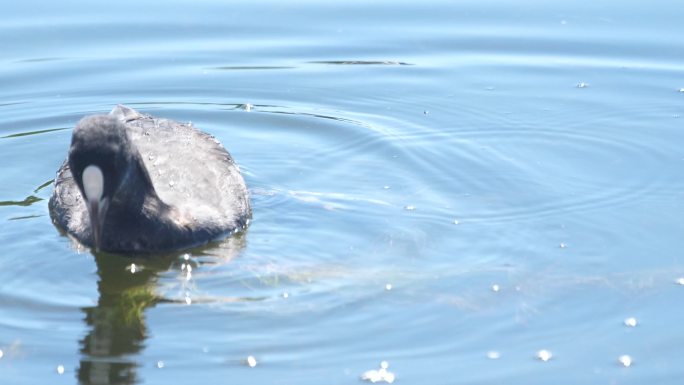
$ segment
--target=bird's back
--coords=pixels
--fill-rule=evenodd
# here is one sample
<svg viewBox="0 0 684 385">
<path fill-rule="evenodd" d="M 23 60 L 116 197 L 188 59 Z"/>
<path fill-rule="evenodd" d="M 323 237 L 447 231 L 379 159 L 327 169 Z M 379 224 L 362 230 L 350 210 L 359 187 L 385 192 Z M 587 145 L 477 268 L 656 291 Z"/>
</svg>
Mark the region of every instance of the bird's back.
<svg viewBox="0 0 684 385">
<path fill-rule="evenodd" d="M 220 142 L 213 137 L 196 129 L 192 125 L 180 123 L 167 119 L 157 118 L 141 114 L 134 119 L 126 121 L 129 135 L 140 154 L 146 167 L 159 198 L 165 203 L 179 210 L 181 217 L 200 226 L 204 223 L 227 228 L 243 225 L 251 210 L 249 202 L 247 189 L 238 167 Z"/>
</svg>

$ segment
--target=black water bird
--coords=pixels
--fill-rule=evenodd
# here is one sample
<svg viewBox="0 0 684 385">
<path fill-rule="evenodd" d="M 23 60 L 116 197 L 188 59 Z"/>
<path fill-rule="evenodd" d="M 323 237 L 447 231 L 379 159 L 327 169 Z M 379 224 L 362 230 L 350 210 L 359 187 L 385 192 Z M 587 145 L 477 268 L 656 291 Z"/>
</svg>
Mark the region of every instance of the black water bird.
<svg viewBox="0 0 684 385">
<path fill-rule="evenodd" d="M 54 223 L 82 244 L 100 251 L 141 254 L 173 251 L 203 244 L 242 230 L 248 225 L 251 213 L 248 190 L 237 166 L 230 155 L 217 139 L 196 129 L 191 125 L 142 114 L 129 107 L 118 105 L 107 115 L 86 116 L 75 126 L 67 159 L 58 171 L 54 193 L 49 202 L 50 213 Z"/>
</svg>

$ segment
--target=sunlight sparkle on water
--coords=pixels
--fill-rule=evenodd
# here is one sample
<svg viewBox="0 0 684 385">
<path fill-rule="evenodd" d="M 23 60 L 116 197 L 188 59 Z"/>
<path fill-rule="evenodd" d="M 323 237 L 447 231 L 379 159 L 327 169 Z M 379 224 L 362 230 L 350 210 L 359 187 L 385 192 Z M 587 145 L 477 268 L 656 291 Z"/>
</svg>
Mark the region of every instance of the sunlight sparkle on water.
<svg viewBox="0 0 684 385">
<path fill-rule="evenodd" d="M 552 357 L 552 355 L 550 351 L 543 349 L 539 351 L 538 351 L 536 356 L 537 358 L 538 359 L 544 362 L 545 362 L 549 361 Z"/>
<path fill-rule="evenodd" d="M 393 383 L 395 379 L 395 375 L 387 370 L 389 366 L 388 361 L 382 361 L 380 364 L 380 369 L 376 370 L 371 370 L 364 372 L 361 376 L 362 380 L 374 383 L 381 382 Z"/>
<path fill-rule="evenodd" d="M 619 357 L 618 360 L 621 365 L 625 367 L 630 367 L 632 364 L 632 358 L 628 355 L 623 355 Z"/>
<path fill-rule="evenodd" d="M 156 364 L 157 368 L 161 369 L 164 368 L 165 365 L 163 361 L 159 360 Z"/>
<path fill-rule="evenodd" d="M 500 290 L 500 286 L 497 284 L 495 284 L 491 286 L 491 290 L 495 292 L 501 291 Z"/>
<path fill-rule="evenodd" d="M 251 356 L 251 355 L 247 357 L 246 362 L 248 366 L 253 368 L 254 367 L 257 365 L 257 361 L 254 356 Z"/>
<path fill-rule="evenodd" d="M 491 351 L 487 352 L 487 358 L 494 360 L 498 359 L 501 357 L 500 352 L 496 351 Z"/>
<path fill-rule="evenodd" d="M 684 277 L 681 277 L 677 279 L 676 282 L 676 283 L 680 285 L 684 285 Z"/>
<path fill-rule="evenodd" d="M 58 365 L 56 369 L 57 373 L 61 375 L 64 373 L 65 369 L 63 365 Z"/>
<path fill-rule="evenodd" d="M 185 271 L 186 272 L 185 276 L 185 280 L 189 282 L 192 278 L 192 266 L 188 263 L 183 263 L 181 266 L 181 271 Z"/>
<path fill-rule="evenodd" d="M 631 317 L 624 320 L 624 325 L 629 327 L 633 327 L 637 326 L 637 322 L 636 318 L 632 317 Z"/>
</svg>

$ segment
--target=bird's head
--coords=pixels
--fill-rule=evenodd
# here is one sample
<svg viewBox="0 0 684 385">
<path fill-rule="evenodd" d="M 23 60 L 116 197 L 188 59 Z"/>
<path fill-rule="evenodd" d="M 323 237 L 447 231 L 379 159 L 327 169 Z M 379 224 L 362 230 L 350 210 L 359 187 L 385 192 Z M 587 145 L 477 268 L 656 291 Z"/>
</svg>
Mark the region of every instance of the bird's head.
<svg viewBox="0 0 684 385">
<path fill-rule="evenodd" d="M 74 129 L 68 160 L 71 172 L 85 202 L 89 215 L 93 244 L 98 251 L 102 246 L 102 233 L 105 226 L 108 208 L 113 199 L 124 183 L 134 164 L 130 140 L 127 134 L 125 125 L 113 117 L 106 115 L 96 115 L 83 118 Z"/>
</svg>

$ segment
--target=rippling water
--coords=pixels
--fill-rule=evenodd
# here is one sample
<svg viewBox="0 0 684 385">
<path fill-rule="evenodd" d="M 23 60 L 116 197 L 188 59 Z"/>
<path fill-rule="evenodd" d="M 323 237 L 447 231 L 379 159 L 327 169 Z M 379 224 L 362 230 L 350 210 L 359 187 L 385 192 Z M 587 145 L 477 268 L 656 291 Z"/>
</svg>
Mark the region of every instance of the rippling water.
<svg viewBox="0 0 684 385">
<path fill-rule="evenodd" d="M 512 383 L 676 384 L 682 381 L 684 261 L 680 246 L 684 227 L 684 65 L 684 12 L 677 1 L 527 2 L 481 1 L 298 2 L 287 5 L 275 1 L 229 2 L 206 0 L 195 2 L 169 1 L 157 4 L 29 1 L 7 4 L 0 20 L 0 162 L 0 381 L 4 384 L 138 384 L 179 383 L 350 384 L 380 372 L 382 360 L 399 384 Z M 254 222 L 243 236 L 191 252 L 145 260 L 92 254 L 76 247 L 52 225 L 46 208 L 56 170 L 65 157 L 73 125 L 85 114 L 108 112 L 117 102 L 156 115 L 190 122 L 220 139 L 241 166 L 252 195 Z"/>
</svg>

